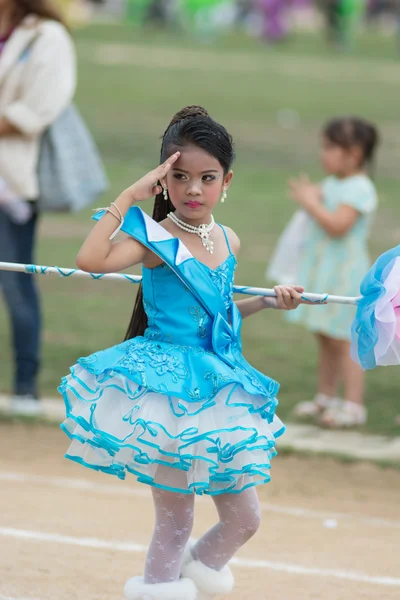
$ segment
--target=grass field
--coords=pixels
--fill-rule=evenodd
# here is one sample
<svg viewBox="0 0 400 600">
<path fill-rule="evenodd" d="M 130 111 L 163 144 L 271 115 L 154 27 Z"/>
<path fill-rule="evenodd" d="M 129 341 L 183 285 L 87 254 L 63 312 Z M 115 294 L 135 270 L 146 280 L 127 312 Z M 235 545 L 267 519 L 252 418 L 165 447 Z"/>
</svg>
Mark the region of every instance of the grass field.
<svg viewBox="0 0 400 600">
<path fill-rule="evenodd" d="M 354 113 L 373 119 L 381 128 L 383 140 L 376 177 L 381 203 L 371 243 L 373 257 L 400 241 L 400 206 L 398 201 L 400 145 L 399 99 L 400 85 L 400 68 L 393 39 L 372 36 L 361 41 L 358 49 L 350 56 L 332 54 L 317 37 L 300 38 L 278 49 L 272 49 L 240 37 L 221 40 L 214 46 L 206 46 L 195 40 L 175 38 L 164 33 L 138 32 L 128 28 L 101 25 L 79 30 L 76 35 L 80 64 L 80 77 L 77 103 L 94 133 L 107 166 L 111 182 L 110 192 L 97 204 L 104 205 L 141 174 L 156 165 L 159 152 L 160 136 L 176 110 L 187 104 L 204 104 L 215 118 L 223 122 L 235 137 L 238 155 L 234 181 L 226 204 L 216 210 L 218 219 L 234 228 L 242 239 L 242 252 L 237 280 L 240 284 L 264 285 L 265 266 L 277 238 L 294 209 L 286 195 L 286 182 L 291 175 L 304 171 L 315 177 L 321 177 L 317 158 L 319 129 L 324 121 L 334 115 Z M 118 342 L 124 333 L 134 301 L 135 287 L 123 284 L 42 278 L 40 282 L 44 300 L 45 328 L 41 385 L 42 393 L 54 396 L 59 380 L 78 357 Z M 280 415 L 286 419 L 296 401 L 310 398 L 314 392 L 316 354 L 313 337 L 303 330 L 286 324 L 280 314 L 266 311 L 246 323 L 244 329 L 245 355 L 255 366 L 282 382 Z M 75 216 L 48 216 L 42 221 L 37 263 L 73 266 L 76 252 L 90 227 L 90 210 Z M 389 434 L 399 432 L 393 420 L 399 409 L 400 369 L 390 368 L 368 374 L 367 404 L 370 410 L 369 430 Z M 0 369 L 0 387 L 3 392 L 9 391 L 11 363 L 5 314 L 0 310 L 0 343 L 2 350 Z M 279 124 L 279 112 L 286 109 L 298 112 L 299 121 L 295 127 L 285 128 Z M 151 210 L 150 203 L 143 208 Z"/>
</svg>

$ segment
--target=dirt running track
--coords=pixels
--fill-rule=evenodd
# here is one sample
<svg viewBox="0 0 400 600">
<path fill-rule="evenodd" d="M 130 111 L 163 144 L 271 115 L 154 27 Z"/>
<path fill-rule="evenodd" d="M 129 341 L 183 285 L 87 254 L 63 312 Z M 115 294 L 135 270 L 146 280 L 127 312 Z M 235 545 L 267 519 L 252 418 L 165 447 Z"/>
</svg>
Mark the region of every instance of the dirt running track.
<svg viewBox="0 0 400 600">
<path fill-rule="evenodd" d="M 142 573 L 145 551 L 151 532 L 153 516 L 149 490 L 132 479 L 121 482 L 109 476 L 92 472 L 63 459 L 68 441 L 58 428 L 1 423 L 0 429 L 0 599 L 39 600 L 123 600 L 123 583 L 129 576 Z M 240 552 L 232 566 L 238 583 L 231 600 L 387 600 L 400 600 L 400 473 L 363 464 L 345 465 L 326 459 L 309 459 L 279 456 L 274 463 L 272 483 L 259 490 L 263 511 L 262 527 L 258 535 Z M 213 505 L 209 498 L 198 498 L 194 535 L 198 536 L 216 521 Z"/>
</svg>

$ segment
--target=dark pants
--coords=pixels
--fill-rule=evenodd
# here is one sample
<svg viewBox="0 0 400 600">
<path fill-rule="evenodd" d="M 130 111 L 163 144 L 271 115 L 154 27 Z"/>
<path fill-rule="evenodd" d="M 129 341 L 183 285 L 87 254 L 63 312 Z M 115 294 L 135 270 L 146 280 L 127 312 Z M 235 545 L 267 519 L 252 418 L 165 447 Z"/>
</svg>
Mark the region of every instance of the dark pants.
<svg viewBox="0 0 400 600">
<path fill-rule="evenodd" d="M 341 20 L 339 6 L 339 0 L 328 0 L 325 7 L 326 15 L 326 19 L 328 30 L 328 35 L 331 42 L 339 42 L 340 38 Z"/>
<path fill-rule="evenodd" d="M 4 271 L 0 271 L 0 285 L 10 317 L 15 363 L 14 386 L 14 393 L 20 395 L 30 394 L 37 396 L 36 382 L 39 364 L 41 321 L 39 298 L 34 276 L 22 273 Z M 26 263 L 30 264 L 34 262 L 33 256 L 36 228 L 38 217 L 36 211 L 26 224 L 20 225 L 13 222 L 6 213 L 0 209 L 0 261 L 9 262 Z"/>
</svg>

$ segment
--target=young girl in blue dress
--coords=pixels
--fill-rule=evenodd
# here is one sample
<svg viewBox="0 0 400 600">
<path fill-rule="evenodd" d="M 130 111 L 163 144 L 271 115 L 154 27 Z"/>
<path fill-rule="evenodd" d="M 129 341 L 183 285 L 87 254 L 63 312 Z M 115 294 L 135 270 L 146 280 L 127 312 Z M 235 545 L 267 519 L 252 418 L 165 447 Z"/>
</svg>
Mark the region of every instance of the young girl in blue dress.
<svg viewBox="0 0 400 600">
<path fill-rule="evenodd" d="M 77 256 L 77 267 L 90 272 L 114 272 L 142 263 L 143 281 L 124 343 L 78 360 L 59 388 L 66 404 L 67 420 L 61 425 L 72 441 L 66 457 L 87 467 L 124 478 L 128 472 L 152 488 L 156 522 L 143 577 L 134 577 L 125 584 L 125 595 L 128 600 L 194 600 L 229 593 L 235 584 L 227 562 L 254 535 L 260 524 L 260 510 L 255 486 L 270 481 L 270 462 L 275 453 L 276 438 L 285 431 L 282 423 L 276 415 L 278 384 L 248 364 L 241 353 L 241 320 L 265 308 L 294 309 L 301 303 L 301 286 L 277 286 L 277 299 L 257 297 L 233 302 L 233 281 L 240 241 L 231 229 L 215 224 L 212 212 L 219 199 L 225 200 L 232 178 L 234 151 L 231 136 L 200 107 L 188 107 L 177 113 L 163 137 L 160 166 L 143 177 L 94 217 L 98 220 Z M 219 523 L 192 546 L 190 542 L 196 493 L 211 495 L 219 513 Z M 135 205 L 156 195 L 153 219 Z M 111 241 L 119 229 L 129 235 L 120 242 Z M 111 307 L 110 318 L 117 318 Z"/>
</svg>

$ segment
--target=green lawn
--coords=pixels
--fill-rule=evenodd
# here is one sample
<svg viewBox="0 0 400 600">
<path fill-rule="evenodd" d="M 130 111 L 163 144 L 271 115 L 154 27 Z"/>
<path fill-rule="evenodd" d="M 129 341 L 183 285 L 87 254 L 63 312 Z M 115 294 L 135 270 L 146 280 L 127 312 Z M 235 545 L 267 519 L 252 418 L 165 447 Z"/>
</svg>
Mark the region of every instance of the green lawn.
<svg viewBox="0 0 400 600">
<path fill-rule="evenodd" d="M 218 219 L 234 228 L 242 239 L 242 252 L 237 279 L 238 284 L 265 285 L 265 265 L 279 233 L 294 210 L 286 195 L 286 181 L 292 175 L 305 170 L 315 177 L 321 176 L 317 159 L 318 133 L 322 123 L 335 114 L 359 114 L 378 122 L 384 139 L 376 175 L 381 204 L 371 246 L 374 257 L 400 241 L 400 206 L 398 200 L 400 145 L 399 103 L 400 71 L 394 40 L 375 36 L 364 37 L 352 56 L 332 54 L 316 36 L 300 36 L 290 44 L 272 49 L 241 36 L 223 38 L 214 46 L 154 32 L 139 32 L 129 28 L 102 25 L 79 30 L 76 35 L 80 64 L 78 104 L 94 134 L 106 163 L 111 181 L 111 190 L 97 205 L 105 205 L 138 176 L 156 165 L 159 152 L 160 136 L 174 113 L 186 104 L 204 104 L 215 118 L 225 123 L 235 138 L 238 157 L 228 202 L 216 210 Z M 127 284 L 41 278 L 45 318 L 44 366 L 41 379 L 42 393 L 54 396 L 59 380 L 78 357 L 118 342 L 123 336 L 133 305 L 136 288 Z M 302 329 L 287 325 L 279 313 L 265 311 L 244 324 L 245 355 L 258 368 L 281 382 L 280 415 L 286 419 L 296 401 L 310 398 L 314 391 L 316 352 L 313 337 Z M 89 210 L 77 216 L 47 217 L 42 221 L 37 263 L 73 267 L 75 254 L 91 224 Z M 395 416 L 399 411 L 400 369 L 390 368 L 368 373 L 367 401 L 370 411 L 369 429 L 376 432 L 396 434 Z M 5 315 L 2 309 L 0 316 L 0 343 L 3 350 L 0 366 L 0 389 L 9 390 L 11 364 Z M 299 121 L 294 128 L 283 129 L 279 123 L 280 110 L 296 111 Z"/>
</svg>

